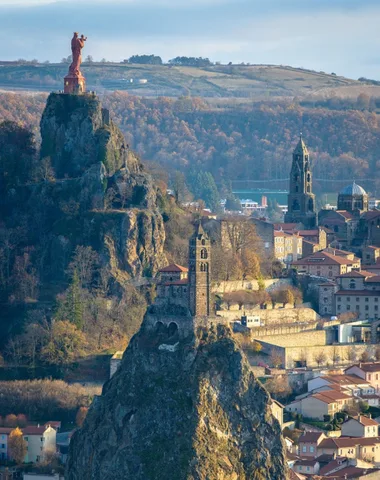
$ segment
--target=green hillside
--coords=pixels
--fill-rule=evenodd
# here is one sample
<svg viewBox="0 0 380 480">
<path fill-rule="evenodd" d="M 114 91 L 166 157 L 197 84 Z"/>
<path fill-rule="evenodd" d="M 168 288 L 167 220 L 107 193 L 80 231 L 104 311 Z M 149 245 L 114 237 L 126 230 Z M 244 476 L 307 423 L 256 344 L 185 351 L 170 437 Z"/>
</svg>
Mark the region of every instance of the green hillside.
<svg viewBox="0 0 380 480">
<path fill-rule="evenodd" d="M 121 90 L 126 91 L 133 95 L 178 97 L 179 96 L 197 96 L 210 98 L 257 99 L 261 100 L 273 98 L 298 96 L 302 98 L 315 96 L 330 97 L 355 97 L 364 92 L 371 96 L 380 97 L 380 86 L 372 85 L 331 74 L 306 70 L 284 66 L 254 65 L 215 65 L 203 68 L 162 65 L 151 65 L 99 63 L 84 64 L 82 69 L 87 79 L 88 88 L 97 92 Z M 63 85 L 63 78 L 67 71 L 67 64 L 51 64 L 25 65 L 0 63 L 0 90 L 27 90 L 48 91 L 61 89 Z"/>
</svg>

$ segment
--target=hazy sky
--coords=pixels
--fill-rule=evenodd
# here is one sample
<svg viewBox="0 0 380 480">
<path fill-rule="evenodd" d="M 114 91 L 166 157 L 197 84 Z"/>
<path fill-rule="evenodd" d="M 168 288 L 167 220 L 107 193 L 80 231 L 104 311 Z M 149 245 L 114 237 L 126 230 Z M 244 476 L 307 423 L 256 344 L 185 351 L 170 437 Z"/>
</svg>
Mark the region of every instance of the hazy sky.
<svg viewBox="0 0 380 480">
<path fill-rule="evenodd" d="M 5 60 L 21 58 L 57 61 L 70 54 L 70 41 L 73 30 L 77 30 L 89 36 L 84 55 L 90 54 L 96 59 L 105 58 L 118 61 L 135 54 L 150 53 L 161 55 L 164 60 L 180 55 L 206 56 L 215 61 L 263 63 L 291 65 L 341 74 L 355 78 L 363 76 L 380 80 L 380 0 L 119 0 L 60 0 L 0 0 L 0 59 Z"/>
</svg>

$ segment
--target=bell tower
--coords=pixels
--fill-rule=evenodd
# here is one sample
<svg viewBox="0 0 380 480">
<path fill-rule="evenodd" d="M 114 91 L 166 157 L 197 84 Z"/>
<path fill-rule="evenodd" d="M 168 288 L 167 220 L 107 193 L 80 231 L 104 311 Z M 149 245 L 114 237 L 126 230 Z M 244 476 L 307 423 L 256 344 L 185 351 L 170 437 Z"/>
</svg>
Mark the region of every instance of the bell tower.
<svg viewBox="0 0 380 480">
<path fill-rule="evenodd" d="M 189 308 L 192 316 L 209 316 L 211 310 L 210 301 L 211 257 L 210 240 L 208 236 L 205 232 L 200 222 L 196 231 L 190 239 L 189 244 Z"/>
<path fill-rule="evenodd" d="M 285 216 L 285 223 L 302 223 L 306 229 L 312 229 L 317 225 L 317 221 L 315 201 L 315 196 L 312 192 L 312 174 L 309 153 L 301 134 L 300 139 L 293 153 L 293 160 L 290 175 L 290 184 L 288 198 L 288 211 Z"/>
</svg>

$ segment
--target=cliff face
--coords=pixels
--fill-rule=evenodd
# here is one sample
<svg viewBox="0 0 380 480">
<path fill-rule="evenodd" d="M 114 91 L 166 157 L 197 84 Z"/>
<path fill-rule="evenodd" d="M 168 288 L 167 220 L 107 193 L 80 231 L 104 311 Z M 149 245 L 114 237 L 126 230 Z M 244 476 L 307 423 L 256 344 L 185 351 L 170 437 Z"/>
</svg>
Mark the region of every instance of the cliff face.
<svg viewBox="0 0 380 480">
<path fill-rule="evenodd" d="M 35 206 L 52 199 L 46 216 L 54 223 L 50 227 L 54 231 L 49 254 L 53 263 L 69 256 L 69 252 L 74 250 L 76 245 L 90 245 L 99 252 L 104 263 L 109 266 L 114 278 L 121 284 L 136 275 L 154 274 L 166 261 L 163 249 L 165 236 L 162 218 L 157 208 L 156 190 L 138 158 L 129 149 L 122 134 L 112 121 L 107 110 L 103 109 L 99 100 L 94 94 L 74 95 L 50 94 L 41 121 L 41 158 L 50 161 L 56 180 L 52 182 L 45 182 L 34 187 L 30 193 Z"/>
<path fill-rule="evenodd" d="M 231 337 L 229 328 L 221 325 L 209 328 L 198 327 L 195 334 L 182 337 L 171 328 L 149 329 L 149 314 L 139 332 L 132 340 L 115 375 L 104 387 L 102 396 L 95 399 L 82 429 L 75 433 L 71 443 L 66 475 L 67 480 L 120 480 L 124 479 L 145 480 L 171 479 L 180 480 L 226 480 L 237 479 L 286 480 L 287 474 L 280 428 L 270 412 L 270 397 L 260 384 L 256 381 L 244 356 Z M 192 321 L 186 317 L 182 317 L 176 323 Z"/>
</svg>

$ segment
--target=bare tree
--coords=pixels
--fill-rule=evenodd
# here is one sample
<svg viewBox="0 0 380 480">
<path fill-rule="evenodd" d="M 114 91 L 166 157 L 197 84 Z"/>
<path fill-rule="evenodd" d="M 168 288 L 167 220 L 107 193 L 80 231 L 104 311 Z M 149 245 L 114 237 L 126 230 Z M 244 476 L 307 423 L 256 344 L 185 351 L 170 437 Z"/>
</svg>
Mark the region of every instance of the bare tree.
<svg viewBox="0 0 380 480">
<path fill-rule="evenodd" d="M 319 367 L 324 364 L 326 363 L 327 357 L 326 353 L 322 350 L 320 350 L 314 355 L 314 359 Z"/>
<path fill-rule="evenodd" d="M 272 362 L 273 367 L 278 368 L 282 365 L 283 361 L 283 357 L 282 356 L 278 351 L 277 349 L 273 348 L 271 351 L 270 358 L 271 364 Z"/>
</svg>

